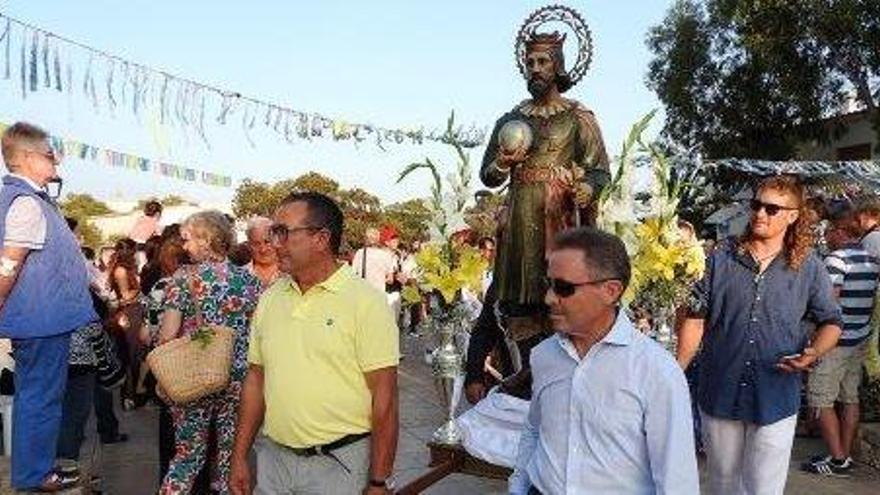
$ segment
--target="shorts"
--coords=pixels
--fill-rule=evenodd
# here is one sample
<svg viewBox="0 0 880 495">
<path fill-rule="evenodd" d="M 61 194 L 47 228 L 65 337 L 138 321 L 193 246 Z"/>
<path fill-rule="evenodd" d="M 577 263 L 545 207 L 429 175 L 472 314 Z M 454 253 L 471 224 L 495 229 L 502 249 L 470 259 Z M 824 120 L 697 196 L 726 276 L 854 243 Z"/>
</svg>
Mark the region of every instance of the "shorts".
<svg viewBox="0 0 880 495">
<path fill-rule="evenodd" d="M 835 402 L 840 402 L 844 404 L 859 404 L 859 387 L 862 376 L 862 368 L 867 346 L 867 340 L 855 346 L 847 347 L 838 346 L 823 356 L 814 370 L 809 374 L 807 389 L 808 404 L 814 408 L 828 408 L 833 407 Z"/>
</svg>

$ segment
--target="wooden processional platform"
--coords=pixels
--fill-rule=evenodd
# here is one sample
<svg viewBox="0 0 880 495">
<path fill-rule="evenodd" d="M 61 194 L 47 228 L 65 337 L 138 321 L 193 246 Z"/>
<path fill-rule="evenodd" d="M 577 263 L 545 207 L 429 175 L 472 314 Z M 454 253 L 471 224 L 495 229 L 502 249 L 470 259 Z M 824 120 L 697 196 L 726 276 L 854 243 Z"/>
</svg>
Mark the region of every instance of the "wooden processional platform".
<svg viewBox="0 0 880 495">
<path fill-rule="evenodd" d="M 450 474 L 459 473 L 495 479 L 505 480 L 510 476 L 512 469 L 492 464 L 474 457 L 467 453 L 463 447 L 445 445 L 429 442 L 427 445 L 430 451 L 429 471 L 395 491 L 395 495 L 413 495 L 421 493 Z"/>
</svg>

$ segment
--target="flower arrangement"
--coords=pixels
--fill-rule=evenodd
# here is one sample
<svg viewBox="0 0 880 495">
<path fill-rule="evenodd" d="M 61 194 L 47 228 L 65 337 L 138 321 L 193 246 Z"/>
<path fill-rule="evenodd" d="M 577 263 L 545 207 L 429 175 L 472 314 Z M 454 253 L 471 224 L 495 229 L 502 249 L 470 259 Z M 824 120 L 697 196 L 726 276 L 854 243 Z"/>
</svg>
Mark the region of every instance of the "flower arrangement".
<svg viewBox="0 0 880 495">
<path fill-rule="evenodd" d="M 398 184 L 415 170 L 428 169 L 432 175 L 431 196 L 426 205 L 431 215 L 428 227 L 429 239 L 415 255 L 417 270 L 415 286 L 410 285 L 403 289 L 402 298 L 409 303 L 416 303 L 422 300 L 422 293 L 438 293 L 447 308 L 460 301 L 461 291 L 467 289 L 479 293 L 481 286 L 482 276 L 488 265 L 477 249 L 456 239 L 455 233 L 466 227 L 464 216 L 465 208 L 472 195 L 471 190 L 472 172 L 468 156 L 455 138 L 454 113 L 448 118 L 446 136 L 443 141 L 453 147 L 458 158 L 456 172 L 447 174 L 445 184 L 449 189 L 444 191 L 444 184 L 437 167 L 429 157 L 423 162 L 410 164 L 400 173 Z"/>
<path fill-rule="evenodd" d="M 676 211 L 685 186 L 673 178 L 669 158 L 654 144 L 645 143 L 642 136 L 657 111 L 652 111 L 633 126 L 623 146 L 615 176 L 599 198 L 599 215 L 596 222 L 599 228 L 617 234 L 623 241 L 631 258 L 632 276 L 624 300 L 631 308 L 646 311 L 655 318 L 668 318 L 672 310 L 684 302 L 693 283 L 702 276 L 705 265 L 705 254 L 694 233 L 681 229 Z M 639 169 L 647 169 L 651 172 L 648 178 L 649 184 L 644 191 L 636 191 L 635 172 Z"/>
</svg>

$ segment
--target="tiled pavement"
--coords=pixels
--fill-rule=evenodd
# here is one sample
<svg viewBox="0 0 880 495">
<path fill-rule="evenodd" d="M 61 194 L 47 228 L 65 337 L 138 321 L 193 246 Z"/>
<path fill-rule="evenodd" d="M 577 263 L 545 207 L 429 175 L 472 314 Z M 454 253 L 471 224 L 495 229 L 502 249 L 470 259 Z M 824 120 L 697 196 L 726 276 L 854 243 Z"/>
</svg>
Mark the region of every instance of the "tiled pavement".
<svg viewBox="0 0 880 495">
<path fill-rule="evenodd" d="M 157 411 L 148 407 L 136 411 L 119 413 L 123 431 L 129 433 L 131 440 L 125 444 L 102 447 L 95 442 L 94 425 L 89 427 L 90 434 L 83 448 L 83 461 L 96 466 L 96 473 L 101 475 L 104 493 L 112 495 L 146 495 L 155 493 L 158 485 L 157 432 Z M 403 345 L 408 354 L 400 368 L 400 397 L 401 427 L 396 469 L 398 481 L 403 484 L 425 472 L 429 456 L 425 444 L 442 418 L 442 408 L 432 382 L 429 368 L 424 362 L 417 342 L 406 340 Z M 849 478 L 819 478 L 796 471 L 798 464 L 821 448 L 820 442 L 813 440 L 797 440 L 786 494 L 876 495 L 880 486 L 880 472 L 862 466 Z M 463 475 L 451 475 L 433 486 L 426 493 L 442 495 L 503 494 L 506 487 L 504 482 Z M 0 463 L 0 494 L 10 493 L 8 482 L 8 458 L 4 458 L 4 462 Z"/>
</svg>

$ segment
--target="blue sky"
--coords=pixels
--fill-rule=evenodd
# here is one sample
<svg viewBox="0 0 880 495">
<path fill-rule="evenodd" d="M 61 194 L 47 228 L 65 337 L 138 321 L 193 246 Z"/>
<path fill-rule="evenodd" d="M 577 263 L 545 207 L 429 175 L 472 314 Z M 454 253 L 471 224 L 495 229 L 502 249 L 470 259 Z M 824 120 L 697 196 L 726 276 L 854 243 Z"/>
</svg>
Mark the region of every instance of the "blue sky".
<svg viewBox="0 0 880 495">
<path fill-rule="evenodd" d="M 320 2 L 251 0 L 247 2 L 213 1 L 15 0 L 0 2 L 0 12 L 117 55 L 199 81 L 303 110 L 357 122 L 369 122 L 390 127 L 441 126 L 451 109 L 456 109 L 459 122 L 489 128 L 496 118 L 528 95 L 513 59 L 513 39 L 524 18 L 544 1 L 324 1 Z M 95 111 L 80 98 L 39 93 L 23 101 L 14 80 L 0 80 L 0 121 L 27 119 L 43 125 L 55 133 L 97 145 L 231 175 L 236 181 L 246 177 L 272 181 L 314 170 L 334 178 L 345 187 L 361 187 L 389 202 L 428 194 L 427 180 L 419 179 L 393 185 L 400 168 L 427 155 L 452 167 L 454 157 L 442 146 L 391 146 L 384 152 L 367 143 L 356 147 L 349 142 L 299 142 L 289 146 L 271 134 L 257 135 L 255 148 L 249 145 L 236 125 L 210 128 L 211 149 L 174 128 L 162 129 L 122 112 Z M 659 22 L 671 2 L 658 0 L 592 1 L 566 2 L 583 14 L 592 31 L 596 54 L 588 75 L 567 96 L 581 100 L 596 112 L 610 152 L 616 152 L 629 125 L 660 103 L 644 83 L 649 54 L 643 41 L 648 27 Z M 110 200 L 172 193 L 210 201 L 229 200 L 233 190 L 192 184 L 70 159 L 63 171 L 67 191 L 88 192 Z M 482 157 L 482 148 L 470 151 L 475 166 Z M 569 46 L 569 65 L 574 55 Z"/>
</svg>

